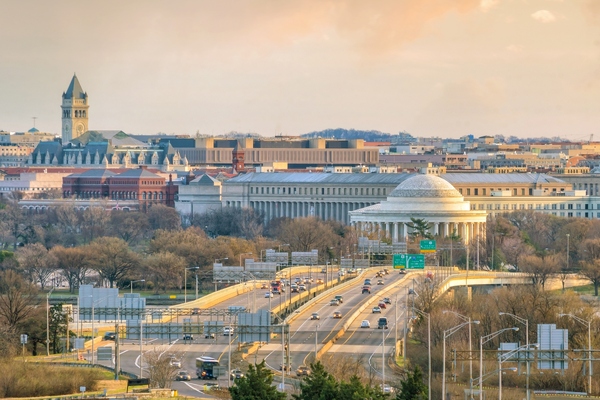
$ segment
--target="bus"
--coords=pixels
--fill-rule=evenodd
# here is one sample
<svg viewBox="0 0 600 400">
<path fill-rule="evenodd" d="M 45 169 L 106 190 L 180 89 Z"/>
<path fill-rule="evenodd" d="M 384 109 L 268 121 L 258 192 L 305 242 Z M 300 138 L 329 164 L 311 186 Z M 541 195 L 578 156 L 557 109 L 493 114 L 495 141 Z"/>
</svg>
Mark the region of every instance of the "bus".
<svg viewBox="0 0 600 400">
<path fill-rule="evenodd" d="M 213 367 L 219 367 L 220 365 L 218 360 L 211 357 L 207 357 L 203 356 L 203 357 L 196 358 L 196 372 L 198 379 L 208 380 L 209 379 L 217 379 L 218 377 L 215 372 Z"/>
</svg>

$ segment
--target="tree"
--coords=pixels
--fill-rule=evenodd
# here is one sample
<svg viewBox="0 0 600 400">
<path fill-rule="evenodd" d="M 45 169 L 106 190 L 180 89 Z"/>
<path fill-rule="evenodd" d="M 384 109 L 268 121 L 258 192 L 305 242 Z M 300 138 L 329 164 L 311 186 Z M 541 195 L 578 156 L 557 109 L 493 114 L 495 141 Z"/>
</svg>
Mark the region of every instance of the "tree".
<svg viewBox="0 0 600 400">
<path fill-rule="evenodd" d="M 264 216 L 259 212 L 250 208 L 226 207 L 218 210 L 212 210 L 194 217 L 193 224 L 203 229 L 210 237 L 225 236 L 235 236 L 250 239 L 260 236 L 263 232 L 263 226 Z"/>
<path fill-rule="evenodd" d="M 106 234 L 110 218 L 109 213 L 103 205 L 96 206 L 92 205 L 83 212 L 81 228 L 83 238 L 85 243 L 89 243 L 95 239 L 103 236 Z"/>
<path fill-rule="evenodd" d="M 595 296 L 598 296 L 600 284 L 600 259 L 595 259 L 591 261 L 585 261 L 581 263 L 582 267 L 580 273 L 591 281 L 594 286 L 594 292 Z"/>
<path fill-rule="evenodd" d="M 122 239 L 110 237 L 102 237 L 95 240 L 90 245 L 88 254 L 91 267 L 100 274 L 101 278 L 108 280 L 111 288 L 114 287 L 114 283 L 124 278 L 139 265 L 139 258 L 136 253 L 130 250 L 126 242 Z"/>
<path fill-rule="evenodd" d="M 411 217 L 411 222 L 406 225 L 413 230 L 410 232 L 410 236 L 414 238 L 415 240 L 419 238 L 428 239 L 433 239 L 433 235 L 429 231 L 431 228 L 431 224 L 422 218 L 417 218 Z"/>
<path fill-rule="evenodd" d="M 111 232 L 116 236 L 122 239 L 131 245 L 136 243 L 150 230 L 150 225 L 146 214 L 139 212 L 126 212 L 118 210 L 113 210 L 110 215 L 110 220 Z"/>
<path fill-rule="evenodd" d="M 75 289 L 82 284 L 89 269 L 89 256 L 85 247 L 75 247 L 67 248 L 60 246 L 56 246 L 49 252 L 56 258 L 56 267 L 67 281 L 71 293 L 74 293 Z"/>
<path fill-rule="evenodd" d="M 316 249 L 321 253 L 326 254 L 329 248 L 337 242 L 337 238 L 331 226 L 325 223 L 319 219 L 314 217 L 309 217 L 305 218 L 299 218 L 287 220 L 282 222 L 276 237 L 283 243 L 288 243 L 291 251 L 307 252 Z"/>
<path fill-rule="evenodd" d="M 28 244 L 17 250 L 16 254 L 20 269 L 27 275 L 32 282 L 39 283 L 42 290 L 43 290 L 50 276 L 56 269 L 56 259 L 41 243 L 37 243 L 33 244 Z"/>
<path fill-rule="evenodd" d="M 338 385 L 335 378 L 325 370 L 325 368 L 321 362 L 310 364 L 311 375 L 306 376 L 300 383 L 300 395 L 292 395 L 293 400 L 318 400 L 333 399 L 337 398 L 338 392 Z"/>
<path fill-rule="evenodd" d="M 171 358 L 164 355 L 169 348 L 165 346 L 158 347 L 144 353 L 144 361 L 148 366 L 150 385 L 150 387 L 157 388 L 170 388 L 173 381 L 177 373 L 178 368 L 171 364 Z M 174 353 L 172 357 L 177 359 L 181 359 L 183 354 L 179 353 Z"/>
<path fill-rule="evenodd" d="M 155 204 L 150 207 L 147 213 L 148 220 L 150 225 L 153 230 L 161 229 L 166 230 L 177 230 L 181 228 L 181 218 L 178 212 L 174 208 L 170 207 L 160 204 Z"/>
<path fill-rule="evenodd" d="M 337 399 L 342 400 L 362 400 L 366 399 L 375 400 L 380 400 L 387 399 L 388 395 L 383 393 L 380 388 L 374 388 L 368 385 L 364 385 L 356 375 L 350 378 L 349 382 L 341 382 L 339 385 L 339 393 Z"/>
<path fill-rule="evenodd" d="M 10 329 L 14 329 L 20 324 L 24 322 L 34 312 L 34 306 L 38 304 L 37 289 L 34 285 L 26 281 L 17 272 L 10 270 L 0 272 L 0 321 L 7 325 Z"/>
<path fill-rule="evenodd" d="M 409 371 L 406 378 L 401 381 L 401 387 L 396 397 L 396 400 L 423 400 L 427 399 L 428 392 L 428 388 L 423 382 L 423 375 L 421 370 L 418 365 L 415 367 L 413 372 Z"/>
<path fill-rule="evenodd" d="M 59 345 L 59 339 L 66 336 L 68 324 L 70 321 L 70 317 L 67 311 L 63 309 L 63 304 L 58 304 L 52 306 L 49 311 L 49 327 L 50 345 L 54 354 L 60 352 Z"/>
<path fill-rule="evenodd" d="M 278 392 L 276 387 L 272 385 L 273 381 L 273 373 L 266 367 L 264 359 L 261 363 L 254 366 L 250 364 L 246 376 L 235 381 L 235 385 L 229 388 L 229 390 L 232 400 L 282 400 L 286 398 L 286 393 Z"/>
<path fill-rule="evenodd" d="M 176 285 L 184 273 L 187 264 L 184 258 L 170 252 L 161 252 L 150 255 L 146 262 L 146 270 L 144 274 L 147 278 L 146 279 L 154 284 L 154 291 L 158 294 L 159 290 L 166 291 L 168 287 L 172 287 Z"/>
<path fill-rule="evenodd" d="M 555 255 L 547 256 L 528 255 L 524 257 L 522 261 L 521 260 L 520 270 L 530 275 L 532 279 L 533 284 L 540 285 L 543 289 L 547 280 L 553 275 L 559 272 L 559 257 Z"/>
</svg>

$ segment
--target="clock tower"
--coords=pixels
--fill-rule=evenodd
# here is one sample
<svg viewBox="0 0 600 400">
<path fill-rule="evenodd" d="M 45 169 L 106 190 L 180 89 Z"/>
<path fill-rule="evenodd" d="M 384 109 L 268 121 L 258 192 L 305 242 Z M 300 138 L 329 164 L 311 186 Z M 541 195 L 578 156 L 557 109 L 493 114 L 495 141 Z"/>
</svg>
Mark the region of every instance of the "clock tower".
<svg viewBox="0 0 600 400">
<path fill-rule="evenodd" d="M 62 95 L 62 138 L 63 144 L 67 144 L 72 140 L 80 136 L 88 130 L 88 108 L 89 110 L 88 95 L 83 90 L 75 73 L 66 91 Z"/>
</svg>

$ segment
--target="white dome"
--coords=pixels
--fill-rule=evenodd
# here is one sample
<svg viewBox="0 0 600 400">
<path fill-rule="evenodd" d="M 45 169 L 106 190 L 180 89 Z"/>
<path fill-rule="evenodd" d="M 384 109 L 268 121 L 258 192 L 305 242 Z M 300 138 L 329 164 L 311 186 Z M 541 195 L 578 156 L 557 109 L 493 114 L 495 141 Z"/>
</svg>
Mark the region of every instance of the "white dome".
<svg viewBox="0 0 600 400">
<path fill-rule="evenodd" d="M 389 194 L 388 198 L 392 197 L 411 198 L 419 197 L 424 198 L 436 198 L 463 197 L 449 182 L 437 176 L 433 175 L 418 174 L 407 179 L 399 185 Z"/>
</svg>

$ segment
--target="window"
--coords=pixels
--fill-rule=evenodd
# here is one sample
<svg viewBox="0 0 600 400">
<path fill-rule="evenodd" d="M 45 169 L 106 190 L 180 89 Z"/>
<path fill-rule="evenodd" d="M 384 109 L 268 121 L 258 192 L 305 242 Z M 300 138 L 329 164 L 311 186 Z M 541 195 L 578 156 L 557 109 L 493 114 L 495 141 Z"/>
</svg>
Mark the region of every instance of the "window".
<svg viewBox="0 0 600 400">
<path fill-rule="evenodd" d="M 467 188 L 467 196 L 470 196 L 471 194 L 471 189 L 469 188 Z"/>
<path fill-rule="evenodd" d="M 479 193 L 478 188 L 475 188 L 474 190 L 474 194 L 475 196 L 479 195 Z"/>
<path fill-rule="evenodd" d="M 487 194 L 487 190 L 488 189 L 484 188 L 481 190 L 483 191 L 483 195 L 486 196 Z"/>
<path fill-rule="evenodd" d="M 568 204 L 568 209 L 571 210 L 573 209 L 573 204 Z"/>
</svg>

